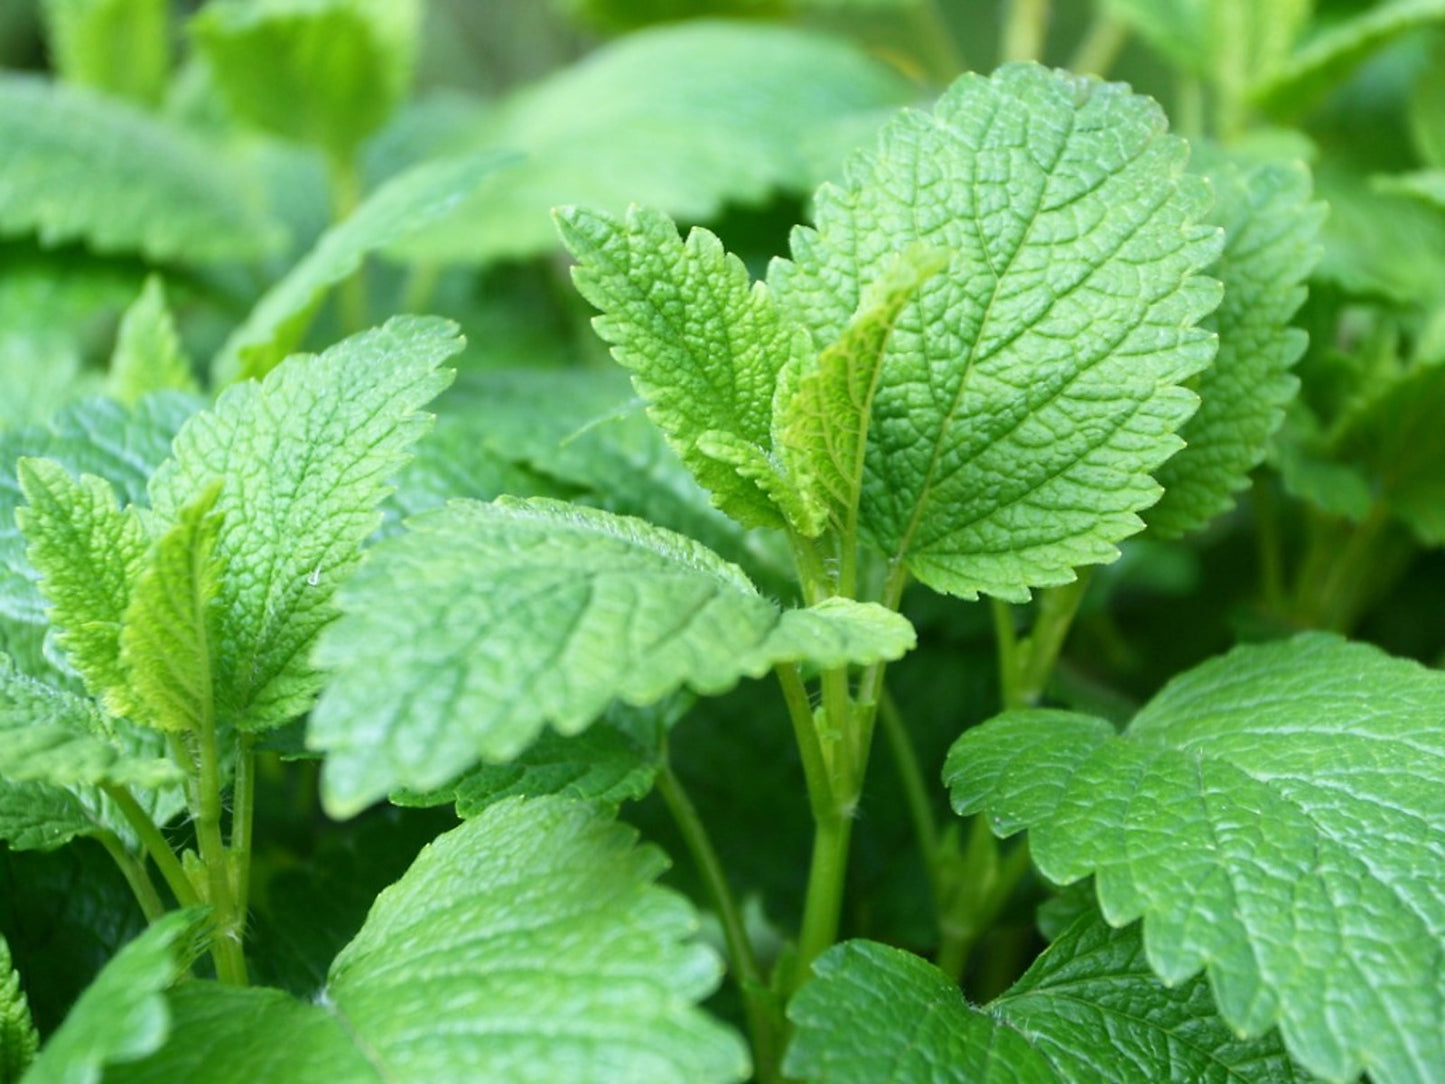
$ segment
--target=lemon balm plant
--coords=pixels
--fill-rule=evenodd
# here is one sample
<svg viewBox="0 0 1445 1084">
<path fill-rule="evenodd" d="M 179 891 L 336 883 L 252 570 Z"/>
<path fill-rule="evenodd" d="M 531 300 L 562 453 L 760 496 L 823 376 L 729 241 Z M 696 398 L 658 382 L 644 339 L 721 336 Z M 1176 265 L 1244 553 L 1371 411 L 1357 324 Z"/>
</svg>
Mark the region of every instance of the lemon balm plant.
<svg viewBox="0 0 1445 1084">
<path fill-rule="evenodd" d="M 0 1078 L 34 1080 L 977 1081 L 1439 1079 L 1445 1006 L 1445 683 L 1433 669 L 1342 636 L 1436 534 L 1437 299 L 1349 231 L 1361 191 L 1326 160 L 1316 189 L 1297 135 L 1254 130 L 1262 112 L 1284 117 L 1371 50 L 1440 16 L 1428 3 L 1388 3 L 1296 46 L 1307 5 L 1100 3 L 1068 71 L 1042 66 L 1044 4 L 1008 4 L 996 71 L 958 76 L 934 100 L 898 111 L 902 81 L 838 41 L 763 25 L 706 23 L 638 34 L 486 111 L 451 103 L 398 110 L 416 55 L 420 8 L 352 0 L 207 4 L 190 29 L 209 84 L 158 109 L 171 59 L 157 46 L 141 72 L 115 73 L 95 44 L 118 11 L 145 42 L 165 44 L 165 5 L 118 1 L 46 5 L 61 81 L 0 77 L 15 154 L 0 163 L 1 216 L 16 263 L 0 282 L 0 357 L 47 357 L 96 398 L 50 387 L 4 435 L 0 816 L 11 902 L 0 906 Z M 1251 498 L 1265 636 L 1165 672 L 1141 698 L 1064 679 L 1063 641 L 1076 621 L 1110 637 L 1106 572 L 1128 539 L 1171 555 L 1242 519 L 1236 503 L 1269 459 Z M 486 369 L 540 313 L 565 326 L 577 311 L 563 283 L 540 299 L 488 261 L 549 252 L 557 243 L 630 392 L 604 367 Z M 62 929 L 145 926 L 48 1020 L 44 964 L 24 934 L 78 899 L 99 913 Z M 811 195 L 808 218 L 770 261 L 688 220 L 776 189 Z M 941 790 L 928 782 L 914 707 L 989 641 L 980 725 L 950 704 Z M 1152 98 L 1097 76 L 1132 33 L 1179 76 L 1172 107 L 1193 148 Z M 1369 213 L 1392 245 L 1429 235 L 1429 169 L 1377 182 L 1403 203 Z M 103 374 L 85 366 L 76 311 L 130 299 Z M 863 879 L 890 804 L 905 812 L 915 873 Z M 1037 946 L 988 940 L 1047 893 Z M 1420 78 L 1411 109 L 1423 156 L 1433 154 L 1434 90 Z M 595 26 L 646 19 L 628 4 L 573 4 Z M 49 188 L 102 149 L 118 170 Z M 100 893 L 96 852 L 118 871 L 131 902 Z M 765 853 L 795 895 L 758 881 L 753 852 Z M 1285 534 L 1275 504 L 1308 509 L 1306 529 Z M 182 341 L 209 348 L 208 397 Z M 393 311 L 454 306 L 473 342 L 450 320 Z M 690 893 L 660 885 L 668 847 Z M 729 754 L 685 763 L 703 732 Z M 324 211 L 257 194 L 300 188 Z M 68 853 L 83 873 L 46 895 Z M 40 331 L 16 297 L 57 315 Z M 588 332 L 546 340 L 587 355 Z M 676 172 L 637 166 L 663 148 Z M 277 257 L 292 229 L 315 238 Z"/>
</svg>

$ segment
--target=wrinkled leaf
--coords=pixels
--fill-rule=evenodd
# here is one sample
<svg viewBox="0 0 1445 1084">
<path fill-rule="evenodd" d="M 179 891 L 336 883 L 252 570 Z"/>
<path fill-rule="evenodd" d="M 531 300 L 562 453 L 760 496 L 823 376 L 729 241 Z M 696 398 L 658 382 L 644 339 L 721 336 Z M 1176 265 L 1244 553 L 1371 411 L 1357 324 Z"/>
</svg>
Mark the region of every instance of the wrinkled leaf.
<svg viewBox="0 0 1445 1084">
<path fill-rule="evenodd" d="M 137 300 L 125 311 L 118 331 L 107 380 L 107 393 L 130 406 L 147 394 L 167 390 L 194 392 L 197 388 L 190 362 L 181 345 L 175 323 L 167 307 L 163 281 L 159 276 L 150 276 Z"/>
</svg>

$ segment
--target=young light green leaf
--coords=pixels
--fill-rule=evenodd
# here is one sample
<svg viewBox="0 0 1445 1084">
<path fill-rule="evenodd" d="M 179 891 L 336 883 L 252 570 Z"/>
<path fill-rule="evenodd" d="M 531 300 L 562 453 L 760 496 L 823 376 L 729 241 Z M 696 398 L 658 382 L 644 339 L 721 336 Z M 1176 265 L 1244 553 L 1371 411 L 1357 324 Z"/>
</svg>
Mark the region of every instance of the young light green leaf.
<svg viewBox="0 0 1445 1084">
<path fill-rule="evenodd" d="M 17 669 L 11 660 L 0 654 L 0 733 L 5 739 L 0 751 L 0 776 L 12 781 L 39 781 L 59 787 L 94 786 L 107 783 L 151 789 L 183 781 L 180 767 L 140 738 L 135 741 L 123 722 L 105 719 L 91 699 L 52 686 Z"/>
<path fill-rule="evenodd" d="M 1353 69 L 1375 52 L 1404 34 L 1445 21 L 1445 0 L 1386 0 L 1347 18 L 1311 37 L 1254 90 L 1255 100 L 1275 113 L 1302 113 L 1330 89 L 1339 85 Z"/>
<path fill-rule="evenodd" d="M 409 88 L 422 18 L 419 0 L 213 0 L 191 21 L 191 31 L 232 111 L 245 122 L 292 140 L 319 146 L 339 161 L 349 161 L 358 144 L 384 122 Z"/>
<path fill-rule="evenodd" d="M 577 204 L 621 215 L 631 202 L 658 207 L 687 222 L 710 221 L 728 204 L 759 205 L 779 189 L 804 195 L 829 174 L 819 174 L 814 137 L 863 118 L 856 135 L 871 137 L 882 109 L 914 100 L 917 88 L 889 66 L 837 38 L 754 21 L 680 23 L 646 30 L 601 47 L 590 57 L 512 95 L 494 110 L 480 104 L 461 112 L 454 136 L 428 149 L 435 154 L 495 149 L 523 152 L 519 166 L 491 177 L 452 219 L 396 247 L 408 259 L 467 264 L 538 255 L 557 248 L 557 236 L 548 218 L 552 207 Z"/>
<path fill-rule="evenodd" d="M 782 471 L 772 433 L 773 398 L 779 372 L 787 363 L 801 366 L 810 352 L 802 329 L 780 315 L 765 285 L 753 283 L 742 261 L 726 252 L 716 236 L 697 227 L 682 241 L 671 219 L 661 212 L 633 207 L 623 220 L 591 211 L 568 207 L 557 213 L 558 229 L 578 263 L 572 274 L 578 290 L 604 314 L 593 320 L 599 335 L 612 344 L 614 357 L 634 374 L 634 384 L 649 406 L 649 414 L 720 509 L 747 526 L 788 527 L 787 510 L 798 516 L 790 524 L 806 536 L 817 535 L 822 522 Z"/>
<path fill-rule="evenodd" d="M 0 1084 L 17 1084 L 34 1057 L 39 1045 L 39 1037 L 32 1019 L 28 1002 L 18 974 L 14 967 L 9 947 L 4 937 L 0 935 Z"/>
<path fill-rule="evenodd" d="M 1208 219 L 1224 228 L 1225 249 L 1210 273 L 1224 283 L 1224 300 L 1205 325 L 1218 333 L 1219 347 L 1215 362 L 1194 380 L 1202 405 L 1179 432 L 1187 444 L 1155 473 L 1165 490 L 1160 502 L 1144 514 L 1150 530 L 1163 537 L 1176 537 L 1197 530 L 1232 505 L 1232 494 L 1248 485 L 1248 474 L 1263 459 L 1270 436 L 1283 421 L 1285 406 L 1297 391 L 1298 381 L 1289 371 L 1304 350 L 1306 335 L 1288 324 L 1305 298 L 1303 282 L 1319 257 L 1318 232 L 1324 216 L 1324 205 L 1311 202 L 1309 175 L 1303 166 L 1261 165 L 1245 170 L 1227 164 L 1209 173 L 1217 198 Z"/>
<path fill-rule="evenodd" d="M 161 730 L 201 732 L 214 712 L 214 645 L 217 617 L 214 605 L 220 593 L 222 569 L 215 553 L 223 521 L 214 511 L 222 489 L 217 481 L 179 511 L 175 525 L 158 539 L 133 589 L 120 630 L 120 658 L 127 680 L 115 712 Z"/>
<path fill-rule="evenodd" d="M 249 731 L 279 726 L 308 709 L 319 682 L 308 658 L 313 637 L 333 618 L 332 592 L 357 561 L 360 547 L 381 522 L 378 506 L 389 490 L 386 483 L 430 420 L 420 409 L 448 384 L 452 374 L 437 367 L 463 347 L 453 324 L 436 318 L 396 317 L 381 328 L 353 336 L 318 356 L 296 355 L 275 369 L 262 383 L 249 382 L 227 389 L 213 409 L 194 416 L 174 439 L 174 458 L 157 469 L 148 489 L 160 523 L 179 523 L 182 510 L 219 478 L 224 485 L 214 507 L 221 521 L 215 544 L 216 558 L 225 568 L 217 598 L 214 691 L 229 721 Z"/>
<path fill-rule="evenodd" d="M 661 1081 L 720 1084 L 747 1077 L 748 1057 L 736 1035 L 695 1007 L 716 986 L 721 968 L 711 951 L 690 940 L 697 918 L 683 898 L 652 884 L 666 862 L 654 848 L 635 846 L 635 833 L 583 803 L 546 798 L 501 802 L 430 844 L 400 881 L 380 895 L 359 935 L 335 958 L 325 989 L 314 1002 L 300 1002 L 274 990 L 225 988 L 209 982 L 188 983 L 170 996 L 176 1020 L 171 1042 L 150 1060 L 113 1075 L 125 1084 L 199 1078 L 223 1084 L 282 1078 L 300 1084 L 332 1082 L 423 1084 L 453 1078 L 461 1065 L 469 1078 L 531 1084 Z"/>
<path fill-rule="evenodd" d="M 146 1057 L 162 1047 L 171 1028 L 171 1015 L 163 993 L 188 966 L 197 953 L 205 913 L 194 909 L 168 913 L 124 947 L 106 966 L 78 1000 L 64 1022 L 48 1040 L 25 1078 L 27 1084 L 98 1084 L 109 1069 Z"/>
<path fill-rule="evenodd" d="M 430 790 L 479 759 L 504 760 L 520 754 L 549 722 L 561 734 L 574 734 L 589 726 L 614 698 L 645 706 L 685 685 L 705 694 L 717 694 L 784 661 L 809 661 L 828 668 L 898 658 L 914 644 L 909 622 L 879 606 L 836 600 L 808 609 L 783 611 L 758 593 L 742 572 L 692 540 L 637 520 L 553 501 L 503 499 L 490 505 L 462 500 L 414 519 L 407 534 L 377 546 L 340 595 L 343 618 L 324 633 L 315 657 L 332 675 L 310 721 L 308 744 L 327 753 L 323 776 L 325 802 L 334 815 L 349 815 L 400 786 Z M 409 594 L 405 608 L 392 605 L 402 583 Z"/>
<path fill-rule="evenodd" d="M 1093 873 L 1104 915 L 1116 926 L 1144 917 L 1144 940 L 1151 967 L 1175 984 L 1205 967 L 1223 1018 L 1243 1035 L 1259 1034 L 1277 1021 L 1290 1051 L 1308 1070 L 1332 1080 L 1352 1080 L 1365 1066 L 1380 1083 L 1426 1080 L 1445 1059 L 1445 1035 L 1436 1025 L 1445 1009 L 1445 808 L 1438 799 L 1445 779 L 1445 675 L 1324 634 L 1238 649 L 1176 679 L 1137 715 L 1122 737 L 1103 720 L 1057 711 L 1011 712 L 964 734 L 950 754 L 944 773 L 959 812 L 986 811 L 999 835 L 1030 828 L 1033 859 L 1050 880 L 1066 884 Z"/>
<path fill-rule="evenodd" d="M 80 241 L 101 252 L 138 252 L 150 259 L 201 263 L 255 258 L 271 252 L 282 241 L 280 226 L 256 209 L 233 164 L 181 130 L 114 99 L 24 75 L 0 74 L 0 143 L 7 151 L 0 159 L 0 234 L 37 232 L 43 245 Z"/>
<path fill-rule="evenodd" d="M 40 587 L 50 605 L 49 618 L 57 630 L 57 642 L 93 697 L 104 699 L 111 691 L 125 686 L 125 669 L 120 658 L 121 622 L 150 545 L 146 527 L 135 508 L 120 509 L 110 483 L 89 473 L 74 479 L 56 460 L 24 459 L 18 464 L 18 481 L 28 504 L 16 510 L 16 522 L 28 542 L 27 557 L 41 578 Z"/>
<path fill-rule="evenodd" d="M 852 537 L 851 525 L 860 499 L 870 418 L 884 354 L 899 314 L 927 279 L 949 265 L 948 254 L 921 248 L 905 253 L 868 286 L 851 321 L 838 340 L 802 364 L 798 374 L 784 374 L 778 397 L 782 402 L 773 434 L 792 477 L 804 480 L 802 484 L 816 503 L 828 509 L 835 528 L 845 537 Z"/>
<path fill-rule="evenodd" d="M 1158 106 L 1124 87 L 1026 65 L 1007 65 L 989 78 L 966 74 L 945 93 L 931 114 L 908 110 L 886 128 L 875 151 L 855 157 L 842 186 L 825 185 L 817 194 L 816 228 L 794 231 L 791 261 L 775 260 L 768 274 L 780 307 L 810 330 L 819 350 L 841 338 L 866 291 L 905 246 L 922 243 L 954 254 L 949 270 L 926 281 L 899 315 L 886 349 L 872 411 L 859 519 L 863 537 L 937 590 L 1024 600 L 1030 588 L 1070 582 L 1076 566 L 1112 560 L 1116 541 L 1141 528 L 1139 513 L 1160 494 L 1150 473 L 1181 446 L 1176 433 L 1198 401 L 1182 384 L 1213 359 L 1214 338 L 1196 324 L 1219 303 L 1219 285 L 1198 273 L 1219 254 L 1218 230 L 1198 224 L 1209 203 L 1204 182 L 1183 173 L 1185 145 L 1168 135 Z"/>
<path fill-rule="evenodd" d="M 41 9 L 44 14 L 52 64 L 64 80 L 151 106 L 160 103 L 169 76 L 170 60 L 169 6 L 167 0 L 44 0 Z"/>
<path fill-rule="evenodd" d="M 259 300 L 243 323 L 233 331 L 214 361 L 213 372 L 218 383 L 229 383 L 237 378 L 262 377 L 298 346 L 326 292 L 355 273 L 369 254 L 446 217 L 484 178 L 510 161 L 504 155 L 488 154 L 452 160 L 428 161 L 385 183 L 347 218 L 324 233 L 313 249 Z"/>
<path fill-rule="evenodd" d="M 198 390 L 190 363 L 181 344 L 174 320 L 167 308 L 163 280 L 155 275 L 148 278 L 140 296 L 125 312 L 118 331 L 107 380 L 107 394 L 130 406 L 145 395 L 164 390 L 191 392 Z"/>
<path fill-rule="evenodd" d="M 871 942 L 851 941 L 832 949 L 814 965 L 815 977 L 793 1000 L 788 1014 L 799 1026 L 784 1069 L 794 1076 L 821 1084 L 868 1084 L 883 1079 L 951 1084 L 993 1081 L 1087 1084 L 1097 1081 L 1176 1080 L 1215 1084 L 1249 1081 L 1291 1082 L 1308 1080 L 1292 1066 L 1275 1032 L 1255 1040 L 1240 1040 L 1219 1016 L 1202 976 L 1177 987 L 1165 986 L 1149 969 L 1137 927 L 1114 931 L 1094 913 L 1075 922 L 1005 994 L 981 1009 L 967 1005 L 954 982 L 915 955 Z"/>
</svg>

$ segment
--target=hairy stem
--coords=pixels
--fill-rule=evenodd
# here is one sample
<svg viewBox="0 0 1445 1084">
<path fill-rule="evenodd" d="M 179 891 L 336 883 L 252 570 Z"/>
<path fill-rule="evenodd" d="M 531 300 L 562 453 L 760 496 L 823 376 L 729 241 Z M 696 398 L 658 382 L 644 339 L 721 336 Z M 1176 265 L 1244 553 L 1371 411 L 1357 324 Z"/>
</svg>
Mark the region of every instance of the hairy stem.
<svg viewBox="0 0 1445 1084">
<path fill-rule="evenodd" d="M 742 916 L 718 855 L 695 807 L 664 756 L 657 780 L 658 791 L 666 804 L 701 875 L 718 914 L 739 990 L 743 1000 L 753 1047 L 755 1066 L 759 1081 L 769 1084 L 780 1080 L 782 1022 L 769 997 L 768 990 L 748 936 Z"/>
<path fill-rule="evenodd" d="M 244 917 L 248 910 L 256 779 L 254 743 L 249 735 L 243 735 L 240 740 L 232 791 L 230 850 L 234 863 L 234 897 L 238 913 Z"/>
<path fill-rule="evenodd" d="M 138 859 L 128 851 L 118 836 L 109 831 L 101 831 L 95 835 L 121 871 L 138 902 L 148 922 L 154 922 L 166 913 L 166 908 L 147 871 L 142 860 Z"/>
<path fill-rule="evenodd" d="M 179 904 L 184 907 L 200 902 L 195 889 L 165 837 L 148 813 L 143 809 L 128 788 L 112 784 L 104 784 L 101 789 L 114 803 L 138 837 Z"/>
<path fill-rule="evenodd" d="M 1008 5 L 1001 35 L 1000 50 L 1000 62 L 1039 60 L 1043 58 L 1044 48 L 1051 11 L 1051 0 L 1012 0 Z"/>
<path fill-rule="evenodd" d="M 800 755 L 814 819 L 824 816 L 832 806 L 832 790 L 830 766 L 818 735 L 808 694 L 796 665 L 791 663 L 781 663 L 774 668 L 784 695 Z"/>
</svg>

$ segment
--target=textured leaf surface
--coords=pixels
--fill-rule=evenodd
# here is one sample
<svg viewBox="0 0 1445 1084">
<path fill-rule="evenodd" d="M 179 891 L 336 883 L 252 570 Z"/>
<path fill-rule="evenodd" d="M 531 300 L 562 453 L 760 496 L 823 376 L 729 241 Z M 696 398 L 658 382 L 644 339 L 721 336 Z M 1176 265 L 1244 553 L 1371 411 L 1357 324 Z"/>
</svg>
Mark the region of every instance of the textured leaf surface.
<svg viewBox="0 0 1445 1084">
<path fill-rule="evenodd" d="M 170 1013 L 162 993 L 188 965 L 194 955 L 201 918 L 195 910 L 169 913 L 124 947 L 84 992 L 58 1030 L 49 1038 L 26 1078 L 28 1084 L 97 1084 L 109 1068 L 145 1057 L 162 1046 L 170 1028 Z"/>
<path fill-rule="evenodd" d="M 1387 0 L 1346 19 L 1309 39 L 1262 84 L 1256 88 L 1255 96 L 1264 106 L 1277 111 L 1303 111 L 1329 89 L 1340 84 L 1354 68 L 1373 53 L 1405 33 L 1445 21 L 1445 3 L 1440 0 Z"/>
<path fill-rule="evenodd" d="M 243 120 L 284 137 L 318 146 L 342 161 L 384 121 L 410 86 L 422 9 L 417 0 L 215 0 L 191 22 L 192 33 L 231 109 Z"/>
<path fill-rule="evenodd" d="M 825 348 L 841 337 L 866 291 L 903 247 L 921 243 L 953 253 L 949 269 L 927 281 L 899 316 L 884 357 L 869 430 L 860 519 L 863 536 L 934 588 L 971 598 L 981 591 L 1012 600 L 1026 599 L 1029 588 L 1069 582 L 1075 566 L 1113 559 L 1116 541 L 1140 528 L 1139 512 L 1159 497 L 1150 473 L 1181 445 L 1175 433 L 1198 402 L 1182 383 L 1208 365 L 1215 349 L 1211 334 L 1195 326 L 1219 301 L 1219 285 L 1197 274 L 1220 252 L 1217 230 L 1196 224 L 1209 202 L 1202 180 L 1183 175 L 1185 146 L 1169 136 L 1159 107 L 1124 87 L 1015 64 L 989 78 L 963 76 L 929 113 L 906 111 L 886 128 L 875 151 L 854 158 L 841 186 L 825 185 L 817 194 L 816 228 L 794 231 L 792 261 L 775 261 L 768 275 L 780 303 Z"/>
<path fill-rule="evenodd" d="M 169 73 L 169 6 L 165 0 L 44 0 L 43 4 L 51 61 L 63 80 L 152 105 L 161 100 Z"/>
<path fill-rule="evenodd" d="M 203 733 L 213 728 L 213 648 L 216 619 L 214 604 L 219 596 L 222 570 L 215 553 L 222 520 L 213 513 L 221 488 L 216 482 L 180 511 L 176 524 L 157 540 L 145 568 L 138 579 L 124 615 L 120 637 L 121 661 L 126 673 L 126 687 L 120 714 L 163 730 Z"/>
<path fill-rule="evenodd" d="M 4 938 L 0 935 L 0 1084 L 15 1084 L 33 1059 L 38 1047 L 38 1036 L 20 976 L 14 968 L 9 947 Z"/>
<path fill-rule="evenodd" d="M 180 768 L 142 740 L 128 741 L 125 730 L 108 734 L 109 725 L 90 699 L 50 685 L 18 670 L 10 660 L 0 655 L 0 735 L 4 735 L 4 746 L 0 750 L 0 777 L 13 781 L 40 781 L 60 787 L 97 785 L 107 783 L 152 788 L 181 781 Z"/>
<path fill-rule="evenodd" d="M 787 526 L 778 505 L 788 505 L 790 486 L 773 447 L 772 406 L 779 373 L 785 364 L 801 365 L 810 350 L 801 328 L 780 315 L 765 285 L 753 283 L 743 262 L 725 251 L 717 237 L 700 227 L 681 240 L 671 219 L 661 212 L 633 207 L 624 220 L 574 207 L 557 214 L 562 237 L 579 262 L 572 275 L 580 292 L 604 314 L 593 321 L 599 335 L 612 345 L 614 357 L 634 374 L 634 384 L 649 406 L 649 414 L 720 508 L 747 526 Z M 807 535 L 816 534 L 820 523 L 795 523 Z M 791 493 L 796 512 L 803 513 L 800 496 Z"/>
<path fill-rule="evenodd" d="M 269 253 L 280 241 L 279 227 L 256 209 L 238 179 L 235 164 L 226 164 L 216 150 L 119 101 L 27 76 L 0 75 L 0 145 L 7 149 L 0 161 L 0 233 L 36 232 L 46 246 L 79 240 L 100 252 L 138 252 L 151 259 L 202 262 L 250 259 Z"/>
<path fill-rule="evenodd" d="M 620 214 L 632 202 L 659 207 L 682 219 L 699 222 L 714 217 L 726 203 L 757 204 L 778 189 L 806 193 L 821 180 L 812 143 L 839 123 L 911 100 L 917 91 L 895 72 L 847 44 L 827 37 L 758 23 L 697 22 L 641 32 L 598 50 L 590 58 L 514 95 L 499 110 L 437 149 L 447 152 L 488 148 L 523 151 L 521 166 L 491 178 L 455 219 L 399 247 L 408 257 L 461 264 L 533 255 L 554 249 L 558 241 L 547 216 L 554 206 L 576 204 Z"/>
<path fill-rule="evenodd" d="M 222 521 L 214 552 L 224 568 L 217 603 L 215 692 L 219 703 L 235 725 L 254 730 L 279 726 L 307 710 L 319 681 L 308 660 L 311 641 L 335 613 L 331 601 L 336 585 L 356 563 L 361 545 L 380 524 L 379 503 L 388 491 L 387 481 L 429 421 L 419 409 L 445 387 L 451 375 L 437 367 L 462 346 L 452 324 L 435 318 L 397 317 L 380 328 L 349 338 L 319 356 L 297 355 L 273 371 L 263 383 L 248 382 L 229 389 L 212 409 L 190 419 L 174 440 L 174 458 L 160 467 L 149 486 L 154 509 L 161 522 L 176 523 L 182 510 L 218 478 L 224 482 L 215 509 Z"/>
<path fill-rule="evenodd" d="M 546 731 L 512 762 L 479 765 L 454 783 L 429 793 L 403 792 L 390 796 L 394 804 L 428 806 L 454 802 L 459 817 L 472 817 L 505 798 L 555 795 L 616 805 L 624 801 L 640 799 L 650 791 L 662 760 L 662 740 L 669 725 L 692 704 L 692 697 L 681 694 L 642 709 L 616 703 L 585 732 L 567 737 Z"/>
<path fill-rule="evenodd" d="M 1209 219 L 1225 229 L 1225 249 L 1210 272 L 1224 284 L 1224 300 L 1205 326 L 1219 334 L 1219 347 L 1214 364 L 1197 376 L 1194 386 L 1202 399 L 1199 410 L 1180 431 L 1187 445 L 1155 473 L 1164 490 L 1163 498 L 1144 515 L 1151 530 L 1164 537 L 1175 537 L 1198 529 L 1232 505 L 1232 494 L 1248 485 L 1248 473 L 1263 459 L 1269 437 L 1281 425 L 1285 406 L 1297 390 L 1298 381 L 1289 371 L 1305 348 L 1306 335 L 1288 324 L 1305 297 L 1304 281 L 1319 256 L 1318 234 L 1325 208 L 1310 201 L 1310 178 L 1302 166 L 1260 165 L 1246 171 L 1230 166 L 1210 172 L 1216 200 Z"/>
<path fill-rule="evenodd" d="M 784 661 L 808 661 L 828 667 L 898 658 L 914 644 L 908 621 L 877 606 L 837 600 L 810 609 L 783 611 L 759 594 L 739 569 L 689 539 L 639 521 L 549 500 L 501 500 L 491 505 L 462 501 L 415 519 L 408 534 L 378 546 L 341 594 L 344 617 L 323 636 L 316 660 L 333 674 L 311 719 L 307 743 L 328 753 L 323 776 L 327 808 L 339 815 L 353 813 L 399 786 L 429 790 L 476 761 L 514 758 L 550 723 L 562 735 L 582 731 L 616 698 L 638 705 L 655 702 L 683 685 L 712 695 Z M 406 607 L 393 606 L 401 584 L 409 594 Z"/>
<path fill-rule="evenodd" d="M 1072 924 L 1013 987 L 984 1008 L 968 1006 L 954 983 L 930 964 L 909 953 L 867 941 L 850 941 L 831 950 L 814 967 L 816 978 L 799 992 L 788 1012 L 799 1028 L 788 1055 L 787 1070 L 798 1078 L 821 1084 L 871 1084 L 883 1080 L 953 1084 L 1000 1081 L 1057 1084 L 1131 1080 L 1176 1081 L 1180 1084 L 1307 1080 L 1290 1063 L 1276 1032 L 1255 1040 L 1240 1040 L 1217 1014 L 1207 983 L 1201 976 L 1175 988 L 1164 985 L 1149 969 L 1137 927 L 1114 931 L 1093 912 Z"/>
<path fill-rule="evenodd" d="M 189 983 L 171 995 L 177 1023 L 171 1044 L 150 1060 L 114 1077 L 123 1082 L 204 1078 L 221 1084 L 283 1077 L 298 1084 L 346 1081 L 428 1082 L 451 1079 L 462 1065 L 476 1079 L 542 1084 L 626 1081 L 695 1084 L 742 1080 L 747 1074 L 747 1055 L 736 1037 L 694 1007 L 717 984 L 721 968 L 710 950 L 689 941 L 697 919 L 684 899 L 651 883 L 666 863 L 655 849 L 635 846 L 632 830 L 613 823 L 588 805 L 556 799 L 502 802 L 429 845 L 401 881 L 381 894 L 361 931 L 333 962 L 325 990 L 315 1003 L 298 1002 L 270 989 L 231 990 L 208 983 Z"/>
<path fill-rule="evenodd" d="M 133 404 L 146 394 L 166 390 L 194 392 L 197 388 L 190 362 L 183 350 L 175 324 L 167 306 L 163 283 L 159 276 L 151 276 L 146 282 L 141 294 L 125 312 L 118 331 L 107 380 L 107 393 L 127 404 Z"/>
<path fill-rule="evenodd" d="M 1179 982 L 1205 966 L 1225 1020 L 1245 1034 L 1257 1034 L 1277 1021 L 1291 1051 L 1308 1069 L 1330 1079 L 1349 1080 L 1366 1067 L 1378 1082 L 1426 1080 L 1445 1059 L 1445 1033 L 1437 1026 L 1445 1010 L 1445 805 L 1440 799 L 1445 771 L 1445 676 L 1364 646 L 1316 634 L 1281 643 L 1241 648 L 1177 678 L 1137 715 L 1122 737 L 1100 719 L 1054 711 L 1012 712 L 965 734 L 952 750 L 944 773 L 960 812 L 987 811 L 998 834 L 1030 828 L 1033 859 L 1049 879 L 1064 884 L 1094 873 L 1103 913 L 1116 926 L 1143 916 L 1148 960 L 1166 980 Z"/>
<path fill-rule="evenodd" d="M 57 641 L 93 696 L 103 699 L 112 690 L 123 687 L 127 676 L 119 655 L 121 622 L 150 545 L 146 528 L 135 508 L 120 509 L 112 485 L 96 475 L 71 476 L 59 462 L 46 459 L 25 459 L 18 466 L 18 479 L 28 503 L 15 516 L 28 542 L 27 558 L 41 576 L 41 588 L 50 604 L 49 619 L 58 631 Z"/>
<path fill-rule="evenodd" d="M 298 346 L 315 312 L 329 289 L 356 273 L 368 253 L 392 243 L 445 216 L 488 175 L 507 160 L 499 155 L 485 155 L 456 160 L 425 163 L 389 181 L 362 203 L 352 215 L 325 232 L 314 248 L 261 298 L 223 346 L 213 365 L 218 382 L 226 383 L 239 377 L 262 377 Z"/>
</svg>

